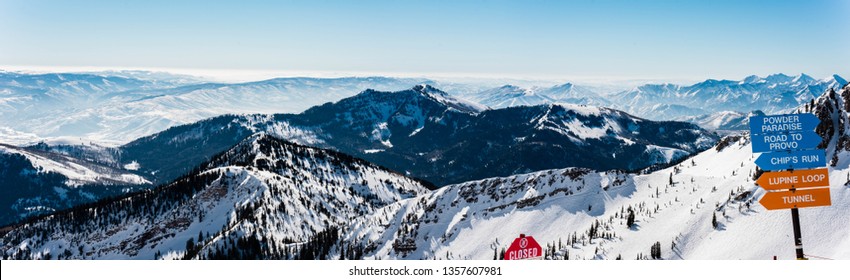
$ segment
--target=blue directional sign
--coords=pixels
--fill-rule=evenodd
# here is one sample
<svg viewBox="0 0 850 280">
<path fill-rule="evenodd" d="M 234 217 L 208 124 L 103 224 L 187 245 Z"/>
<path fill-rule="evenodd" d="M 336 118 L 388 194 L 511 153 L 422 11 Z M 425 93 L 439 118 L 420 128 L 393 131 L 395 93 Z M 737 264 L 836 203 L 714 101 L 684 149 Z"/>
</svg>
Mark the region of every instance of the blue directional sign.
<svg viewBox="0 0 850 280">
<path fill-rule="evenodd" d="M 749 122 L 751 134 L 775 134 L 808 131 L 813 131 L 821 121 L 816 116 L 810 113 L 804 113 L 802 114 L 789 114 L 781 115 L 759 116 L 754 116 L 749 118 Z"/>
<path fill-rule="evenodd" d="M 753 153 L 780 151 L 799 150 L 811 149 L 816 148 L 818 144 L 822 142 L 822 138 L 818 134 L 813 131 L 802 131 L 802 132 L 783 134 L 773 134 L 751 135 Z"/>
<path fill-rule="evenodd" d="M 764 170 L 771 171 L 776 171 L 792 169 L 805 169 L 822 167 L 826 166 L 827 162 L 824 150 L 820 149 L 816 150 L 807 150 L 797 151 L 777 152 L 763 153 L 756 159 L 755 164 Z"/>
</svg>

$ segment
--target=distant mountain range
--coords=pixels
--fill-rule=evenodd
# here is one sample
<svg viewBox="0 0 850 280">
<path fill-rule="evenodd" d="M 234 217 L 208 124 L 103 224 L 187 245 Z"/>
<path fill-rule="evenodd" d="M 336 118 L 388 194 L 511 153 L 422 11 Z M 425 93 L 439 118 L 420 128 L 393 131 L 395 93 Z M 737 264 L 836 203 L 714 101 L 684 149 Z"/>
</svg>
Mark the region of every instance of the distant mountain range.
<svg viewBox="0 0 850 280">
<path fill-rule="evenodd" d="M 444 92 L 426 85 L 421 85 L 405 91 L 389 92 L 369 90 L 337 102 L 311 108 L 300 114 L 256 115 L 236 115 L 219 117 L 169 129 L 163 132 L 139 139 L 121 147 L 123 163 L 139 162 L 141 171 L 156 176 L 159 182 L 172 179 L 212 155 L 225 149 L 255 132 L 264 131 L 298 143 L 337 150 L 440 185 L 496 176 L 501 176 L 557 167 L 578 166 L 599 169 L 639 169 L 653 164 L 669 162 L 709 147 L 717 140 L 716 136 L 688 123 L 676 122 L 655 122 L 637 118 L 617 110 L 577 105 L 543 105 L 492 110 L 454 98 Z M 162 155 L 179 155 L 179 161 Z"/>
<path fill-rule="evenodd" d="M 710 79 L 702 82 L 687 86 L 672 84 L 649 84 L 638 86 L 632 89 L 613 93 L 595 92 L 593 88 L 579 86 L 568 83 L 551 87 L 542 87 L 523 88 L 511 85 L 486 90 L 464 97 L 491 107 L 500 108 L 522 105 L 535 105 L 561 102 L 566 103 L 611 107 L 645 118 L 655 120 L 686 120 L 695 119 L 703 115 L 710 115 L 730 111 L 742 112 L 761 111 L 770 114 L 786 112 L 814 99 L 828 89 L 838 90 L 848 82 L 838 75 L 818 80 L 807 75 L 789 76 L 782 74 L 775 74 L 765 77 L 749 76 L 739 81 Z"/>
<path fill-rule="evenodd" d="M 225 114 L 282 113 L 297 113 L 313 106 L 351 96 L 367 88 L 382 90 L 397 90 L 411 87 L 430 80 L 377 77 L 351 78 L 283 78 L 236 84 L 214 83 L 201 83 L 178 76 L 168 77 L 135 73 L 71 74 L 47 74 L 33 75 L 5 72 L 0 72 L 0 133 L 0 142 L 12 144 L 33 143 L 45 138 L 55 139 L 57 143 L 86 143 L 91 141 L 109 144 L 122 144 L 137 138 L 159 132 L 170 127 Z"/>
<path fill-rule="evenodd" d="M 20 149 L 26 151 L 41 151 L 103 167 L 111 174 L 118 170 L 156 185 L 171 182 L 251 135 L 262 132 L 297 143 L 334 150 L 367 160 L 408 176 L 424 179 L 438 186 L 498 176 L 506 176 L 539 170 L 576 166 L 604 170 L 616 169 L 633 170 L 674 161 L 710 147 L 718 140 L 717 136 L 692 124 L 681 122 L 656 122 L 634 117 L 624 112 L 598 107 L 564 104 L 492 109 L 456 98 L 428 85 L 419 85 L 407 90 L 392 92 L 367 90 L 355 96 L 311 108 L 300 114 L 250 115 L 225 115 L 171 128 L 115 148 L 86 145 L 55 145 L 41 144 Z M 10 205 L 35 197 L 56 195 L 51 187 L 39 187 L 41 193 L 10 197 Z M 70 180 L 72 176 L 62 176 L 60 171 L 55 183 Z M 132 188 L 124 187 L 116 188 L 130 190 L 151 185 L 141 183 Z M 15 216 L 27 215 L 32 212 L 14 210 Z M 51 202 L 50 207 L 60 209 L 59 204 Z"/>
<path fill-rule="evenodd" d="M 748 114 L 732 111 L 722 111 L 720 112 L 705 115 L 682 117 L 677 120 L 696 124 L 705 129 L 716 131 L 736 131 L 747 130 L 749 129 L 748 122 L 749 117 L 756 115 L 766 115 L 760 111 L 755 111 Z"/>
<path fill-rule="evenodd" d="M 671 163 L 712 146 L 719 136 L 705 130 L 731 131 L 746 129 L 748 116 L 765 112 L 751 109 L 764 107 L 783 112 L 797 107 L 814 107 L 813 92 L 834 89 L 847 82 L 837 75 L 820 81 L 805 75 L 792 77 L 780 74 L 764 77 L 750 76 L 740 81 L 710 80 L 689 86 L 667 84 L 645 85 L 613 94 L 595 94 L 598 89 L 569 83 L 548 87 L 505 86 L 476 92 L 474 85 L 428 81 L 458 91 L 453 95 L 428 85 L 412 85 L 424 80 L 375 77 L 326 79 L 314 78 L 286 78 L 238 84 L 204 83 L 191 77 L 161 73 L 125 72 L 70 74 L 28 74 L 0 72 L 0 143 L 30 145 L 3 145 L 0 164 L 0 185 L 14 185 L 22 189 L 8 189 L 0 208 L 9 210 L 0 217 L 0 225 L 24 217 L 171 182 L 255 133 L 263 132 L 301 144 L 339 151 L 433 183 L 438 186 L 556 168 L 579 167 L 597 170 L 637 170 L 656 164 Z M 653 116 L 663 116 L 677 121 L 653 121 L 611 108 L 625 108 Z M 303 111 L 297 114 L 221 114 L 229 112 L 274 112 Z M 128 143 L 114 147 L 101 146 L 98 140 L 114 140 L 110 144 Z M 32 144 L 43 136 L 55 136 L 49 143 Z M 574 103 L 597 104 L 605 107 L 578 105 Z"/>
<path fill-rule="evenodd" d="M 507 85 L 495 88 L 488 89 L 477 93 L 462 95 L 465 98 L 495 108 L 504 108 L 518 106 L 528 106 L 557 103 L 565 103 L 596 106 L 610 106 L 611 102 L 601 96 L 591 88 L 576 85 L 568 83 L 547 87 L 538 87 L 524 88 L 513 85 Z"/>
<path fill-rule="evenodd" d="M 671 119 L 728 111 L 749 112 L 759 110 L 767 114 L 776 114 L 790 111 L 804 103 L 812 101 L 828 89 L 840 90 L 848 82 L 841 77 L 834 75 L 826 79 L 818 80 L 804 74 L 796 76 L 789 76 L 781 74 L 776 74 L 765 77 L 751 76 L 739 81 L 723 80 L 708 80 L 688 86 L 683 86 L 668 84 L 646 85 L 615 94 L 609 97 L 616 107 L 635 114 L 652 119 Z M 670 110 L 664 107 L 658 107 L 659 104 L 682 106 L 677 110 Z M 688 112 L 701 112 L 688 114 Z"/>
<path fill-rule="evenodd" d="M 647 84 L 625 91 L 609 92 L 607 88 L 566 83 L 548 87 L 522 87 L 511 85 L 485 89 L 486 83 L 471 83 L 443 82 L 426 79 L 377 77 L 325 78 L 282 78 L 246 83 L 209 83 L 190 76 L 140 71 L 113 71 L 109 72 L 82 73 L 26 74 L 13 72 L 0 72 L 0 143 L 19 145 L 47 140 L 51 143 L 72 144 L 95 142 L 114 146 L 176 126 L 224 114 L 283 113 L 298 113 L 313 106 L 352 96 L 364 90 L 395 91 L 425 83 L 441 87 L 453 96 L 496 108 L 562 103 L 610 107 L 647 119 L 658 120 L 685 120 L 726 111 L 748 112 L 759 110 L 769 114 L 786 111 L 817 96 L 828 88 L 838 89 L 847 82 L 837 75 L 819 81 L 807 75 L 791 76 L 777 74 L 764 77 L 751 76 L 739 81 L 709 80 L 688 86 L 668 84 Z"/>
</svg>

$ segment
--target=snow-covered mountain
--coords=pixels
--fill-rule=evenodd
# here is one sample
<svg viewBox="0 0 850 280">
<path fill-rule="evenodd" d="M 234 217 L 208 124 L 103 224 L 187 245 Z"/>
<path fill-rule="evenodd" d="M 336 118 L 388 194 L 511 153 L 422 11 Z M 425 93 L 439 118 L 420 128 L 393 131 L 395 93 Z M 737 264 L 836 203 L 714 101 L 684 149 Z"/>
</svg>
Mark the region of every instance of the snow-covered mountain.
<svg viewBox="0 0 850 280">
<path fill-rule="evenodd" d="M 0 144 L 0 204 L 0 225 L 11 223 L 25 217 L 54 211 L 97 200 L 104 197 L 117 195 L 151 186 L 151 182 L 143 176 L 111 164 L 88 159 L 81 154 L 71 155 L 64 153 L 38 149 L 38 147 L 22 148 Z"/>
<path fill-rule="evenodd" d="M 547 96 L 558 102 L 584 105 L 599 106 L 609 106 L 612 104 L 607 99 L 599 95 L 596 89 L 589 87 L 577 85 L 570 83 L 565 83 L 546 88 L 540 89 L 540 94 Z"/>
<path fill-rule="evenodd" d="M 224 114 L 271 113 L 296 113 L 316 105 L 348 97 L 368 88 L 391 91 L 407 88 L 429 80 L 420 79 L 374 77 L 330 78 L 281 78 L 255 82 L 232 84 L 211 83 L 185 84 L 194 81 L 176 76 L 170 78 L 160 75 L 131 72 L 112 72 L 97 74 L 54 74 L 34 75 L 0 72 L 0 131 L 8 132 L 0 134 L 0 142 L 10 144 L 25 144 L 50 139 L 64 140 L 82 138 L 87 140 L 110 144 L 122 144 L 137 138 L 159 132 L 173 126 L 189 123 Z"/>
<path fill-rule="evenodd" d="M 491 259 L 507 248 L 512 240 L 522 234 L 531 235 L 544 246 L 547 259 L 625 259 L 650 258 L 651 247 L 657 242 L 661 243 L 661 259 L 770 259 L 774 256 L 784 259 L 794 259 L 794 251 L 789 211 L 767 211 L 757 202 L 765 192 L 753 184 L 755 168 L 748 140 L 743 137 L 731 141 L 727 147 L 707 151 L 678 165 L 644 175 L 637 175 L 576 169 L 551 170 L 502 178 L 496 178 L 449 186 L 427 195 L 393 204 L 371 216 L 357 220 L 343 238 L 350 247 L 359 244 L 380 244 L 376 249 L 365 254 L 366 259 Z M 850 259 L 849 221 L 843 216 L 850 210 L 850 192 L 846 178 L 850 173 L 845 167 L 831 170 L 832 192 L 832 206 L 802 209 L 804 246 L 809 254 L 836 259 Z M 630 213 L 634 213 L 634 225 L 628 226 Z M 844 163 L 848 161 L 846 151 L 841 158 Z M 716 218 L 718 224 L 715 229 L 711 221 Z M 375 221 L 397 221 L 381 224 Z"/>
<path fill-rule="evenodd" d="M 403 173 L 441 185 L 497 176 L 504 176 L 538 170 L 574 166 L 587 167 L 601 170 L 616 169 L 638 169 L 657 163 L 669 162 L 709 147 L 717 140 L 716 136 L 690 124 L 678 122 L 655 122 L 642 119 L 612 109 L 566 104 L 544 105 L 487 110 L 482 106 L 455 98 L 428 85 L 420 85 L 404 91 L 390 92 L 367 90 L 355 96 L 309 109 L 300 114 L 256 115 L 228 115 L 170 129 L 132 142 L 122 147 L 122 163 L 138 162 L 142 172 L 156 175 L 158 182 L 166 182 L 251 134 L 264 131 L 298 143 L 332 149 L 359 157 Z M 167 155 L 179 155 L 176 160 Z"/>
<path fill-rule="evenodd" d="M 780 259 L 794 259 L 791 223 L 787 210 L 768 211 L 757 202 L 766 192 L 753 183 L 761 173 L 756 167 L 748 135 L 727 137 L 714 148 L 668 168 L 645 174 L 628 174 L 571 168 L 489 179 L 448 186 L 426 195 L 393 204 L 371 216 L 357 220 L 343 238 L 348 247 L 360 244 L 380 244 L 364 258 L 389 259 L 491 259 L 500 254 L 520 234 L 532 235 L 543 245 L 547 259 L 622 259 L 650 258 L 653 245 L 660 244 L 660 259 L 770 259 L 777 255 Z M 850 85 L 838 93 L 830 90 L 816 100 L 814 108 L 799 107 L 797 111 L 812 112 L 822 120 L 816 131 L 825 139 L 822 144 L 831 158 L 830 171 L 832 206 L 801 209 L 803 241 L 806 254 L 834 259 L 850 259 L 850 221 L 845 216 L 850 209 L 850 147 L 849 127 Z M 389 220 L 394 223 L 376 223 Z"/>
<path fill-rule="evenodd" d="M 640 117 L 655 120 L 666 120 L 701 119 L 706 115 L 713 115 L 728 111 L 746 112 L 760 110 L 770 114 L 786 112 L 806 102 L 810 101 L 829 89 L 839 89 L 848 82 L 837 74 L 823 79 L 816 79 L 805 74 L 790 76 L 782 74 L 775 74 L 765 77 L 749 76 L 739 81 L 709 79 L 692 85 L 662 84 L 646 84 L 637 86 L 629 90 L 608 93 L 588 86 L 583 86 L 567 83 L 549 87 L 532 87 L 526 88 L 510 85 L 494 88 L 463 96 L 469 99 L 494 108 L 503 108 L 515 106 L 549 104 L 557 102 L 609 107 L 625 111 Z"/>
<path fill-rule="evenodd" d="M 791 222 L 787 210 L 768 211 L 757 202 L 766 192 L 753 183 L 762 172 L 756 168 L 748 135 L 727 137 L 714 148 L 667 168 L 644 174 L 629 174 L 570 168 L 476 181 L 448 186 L 428 194 L 393 204 L 371 216 L 357 220 L 343 238 L 348 246 L 366 243 L 380 245 L 365 254 L 365 258 L 390 259 L 493 259 L 521 234 L 531 235 L 544 246 L 547 259 L 622 259 L 651 258 L 652 245 L 660 244 L 660 257 L 664 259 L 770 259 L 777 255 L 780 259 L 794 259 Z M 834 259 L 850 259 L 850 221 L 845 216 L 850 209 L 850 122 L 850 84 L 839 93 L 830 90 L 814 101 L 815 107 L 801 106 L 798 111 L 815 113 L 822 121 L 815 131 L 825 139 L 820 146 L 826 149 L 829 161 L 832 206 L 801 209 L 803 243 L 806 254 Z M 374 221 L 397 221 L 381 224 Z"/>
<path fill-rule="evenodd" d="M 388 204 L 426 193 L 426 185 L 372 164 L 343 154 L 298 145 L 259 133 L 172 183 L 150 190 L 120 198 L 99 202 L 91 206 L 56 213 L 24 226 L 16 226 L 2 237 L 3 258 L 122 259 L 230 258 L 246 259 L 261 258 L 298 258 L 298 254 L 306 254 L 311 239 L 336 230 L 353 219 L 370 214 Z M 13 249 L 10 244 L 28 244 Z"/>
<path fill-rule="evenodd" d="M 451 94 L 495 108 L 561 103 L 611 107 L 651 120 L 673 120 L 731 110 L 745 112 L 756 110 L 774 113 L 792 108 L 817 96 L 828 88 L 837 88 L 847 82 L 837 74 L 820 81 L 804 74 L 794 77 L 778 74 L 765 77 L 750 76 L 740 81 L 709 80 L 689 86 L 666 84 L 643 85 L 630 90 L 612 94 L 599 87 L 569 83 L 540 87 L 505 86 L 482 90 L 486 83 L 454 83 L 415 78 L 363 77 L 339 78 L 283 78 L 243 83 L 206 83 L 194 77 L 164 73 L 139 71 L 113 71 L 109 72 L 36 74 L 0 72 L 0 143 L 24 145 L 46 140 L 50 143 L 76 143 L 95 142 L 117 146 L 143 136 L 159 132 L 169 127 L 189 123 L 224 114 L 281 113 L 297 113 L 314 106 L 352 96 L 368 88 L 380 91 L 397 91 L 423 83 L 441 86 Z"/>
<path fill-rule="evenodd" d="M 199 258 L 422 259 L 494 259 L 520 234 L 532 235 L 543 245 L 546 259 L 752 259 L 794 259 L 791 223 L 787 210 L 767 211 L 757 201 L 766 193 L 753 183 L 762 173 L 755 167 L 748 135 L 728 136 L 711 149 L 663 169 L 636 173 L 600 172 L 582 168 L 556 169 L 462 183 L 427 191 L 400 175 L 375 171 L 348 172 L 355 166 L 369 166 L 366 162 L 330 161 L 326 155 L 335 153 L 296 146 L 261 134 L 219 156 L 200 169 L 163 188 L 48 216 L 10 229 L 0 240 L 5 258 Z M 801 209 L 803 244 L 808 255 L 836 259 L 850 259 L 850 220 L 846 219 L 850 204 L 850 85 L 837 92 L 831 90 L 816 99 L 813 107 L 797 109 L 814 113 L 822 121 L 816 130 L 829 158 L 832 206 Z M 344 189 L 367 185 L 370 190 L 408 190 L 406 195 L 391 195 L 353 215 L 337 209 L 359 209 L 344 201 L 360 199 Z M 321 205 L 346 220 L 334 220 L 321 210 L 300 212 L 307 205 Z M 378 175 L 396 178 L 392 188 L 385 181 L 368 179 Z M 287 184 L 285 179 L 304 180 L 302 184 Z"/>
<path fill-rule="evenodd" d="M 645 118 L 657 120 L 673 119 L 729 111 L 747 112 L 757 110 L 770 114 L 787 112 L 819 96 L 828 89 L 839 89 L 848 82 L 837 74 L 824 79 L 815 79 L 805 74 L 801 74 L 797 76 L 789 76 L 782 74 L 775 74 L 765 77 L 749 76 L 739 81 L 710 79 L 702 82 L 687 86 L 668 84 L 652 84 L 640 86 L 608 96 L 614 107 Z M 681 106 L 680 110 L 672 110 L 659 104 Z"/>
<path fill-rule="evenodd" d="M 544 105 L 493 110 L 451 96 L 426 84 L 405 91 L 391 92 L 368 90 L 356 96 L 309 109 L 302 114 L 254 115 L 225 115 L 191 124 L 173 127 L 165 131 L 135 140 L 118 148 L 109 148 L 92 145 L 38 145 L 27 148 L 102 166 L 118 173 L 138 174 L 144 182 L 122 188 L 137 189 L 167 183 L 191 171 L 199 165 L 254 133 L 265 132 L 300 144 L 328 148 L 363 158 L 402 173 L 431 181 L 439 185 L 560 167 L 581 166 L 602 169 L 638 169 L 657 163 L 666 163 L 711 146 L 716 137 L 692 125 L 672 122 L 661 123 L 642 120 L 614 110 L 573 105 Z M 54 192 L 48 187 L 44 192 L 19 194 L 18 199 L 34 199 Z M 50 209 L 63 209 L 76 204 L 52 203 Z M 49 183 L 49 174 L 35 173 L 31 181 L 44 176 Z M 95 192 L 87 201 L 105 197 Z M 19 211 L 0 206 L 17 216 Z"/>
<path fill-rule="evenodd" d="M 464 97 L 493 108 L 503 108 L 519 106 L 530 106 L 557 103 L 565 103 L 598 106 L 607 106 L 611 103 L 589 88 L 575 85 L 571 83 L 566 83 L 549 87 L 538 87 L 524 88 L 513 85 L 505 85 L 500 87 L 488 89 L 483 91 L 472 94 L 464 95 Z"/>
<path fill-rule="evenodd" d="M 765 115 L 761 111 L 757 111 L 749 113 L 745 113 L 732 111 L 722 111 L 715 113 L 696 116 L 682 117 L 677 120 L 696 124 L 705 129 L 714 131 L 721 130 L 748 130 L 748 118 L 756 114 L 761 115 Z"/>
<path fill-rule="evenodd" d="M 293 126 L 318 128 L 320 140 L 330 147 L 441 185 L 496 176 L 501 176 L 557 167 L 578 166 L 600 169 L 635 169 L 661 162 L 667 162 L 711 146 L 715 140 L 714 136 L 692 125 L 674 122 L 649 122 L 612 109 L 566 104 L 539 105 L 528 107 L 513 107 L 476 112 L 472 111 L 447 110 L 446 106 L 433 103 L 419 103 L 421 92 L 435 90 L 425 85 L 409 91 L 393 93 L 381 92 L 365 92 L 349 99 L 309 110 L 290 121 Z M 358 112 L 384 112 L 363 116 Z M 665 130 L 672 133 L 657 133 Z M 400 95 L 411 95 L 402 99 Z M 363 107 L 350 104 L 368 105 Z"/>
<path fill-rule="evenodd" d="M 553 99 L 545 95 L 537 94 L 537 88 L 523 88 L 513 85 L 506 85 L 486 90 L 467 97 L 471 100 L 481 104 L 485 104 L 490 107 L 495 108 L 502 108 L 518 106 L 528 106 L 553 103 Z"/>
</svg>

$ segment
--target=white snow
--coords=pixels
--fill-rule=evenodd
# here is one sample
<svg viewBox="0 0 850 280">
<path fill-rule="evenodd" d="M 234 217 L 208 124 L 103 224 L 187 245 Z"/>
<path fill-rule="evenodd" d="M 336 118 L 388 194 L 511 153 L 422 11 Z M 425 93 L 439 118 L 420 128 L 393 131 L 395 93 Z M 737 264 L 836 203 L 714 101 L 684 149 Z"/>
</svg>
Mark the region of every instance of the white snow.
<svg viewBox="0 0 850 280">
<path fill-rule="evenodd" d="M 140 164 L 136 161 L 132 161 L 131 163 L 124 165 L 124 169 L 129 170 L 135 171 L 139 169 L 140 168 Z"/>
<path fill-rule="evenodd" d="M 95 171 L 91 165 L 63 155 L 55 154 L 49 154 L 52 156 L 47 158 L 46 154 L 40 154 L 16 148 L 10 146 L 0 145 L 0 152 L 7 153 L 16 153 L 24 156 L 41 172 L 54 172 L 62 175 L 68 178 L 65 184 L 72 187 L 90 183 L 95 183 L 100 182 L 106 179 L 133 184 L 150 184 L 151 182 L 138 175 L 124 172 L 114 169 L 109 172 L 105 172 Z"/>
<path fill-rule="evenodd" d="M 753 183 L 754 158 L 748 141 L 742 140 L 719 152 L 711 149 L 672 167 L 645 175 L 590 172 L 573 180 L 563 174 L 571 169 L 542 171 L 529 174 L 483 180 L 448 186 L 435 192 L 388 206 L 374 215 L 356 221 L 348 240 L 380 240 L 378 244 L 391 244 L 398 226 L 391 223 L 385 227 L 369 226 L 377 220 L 414 215 L 420 220 L 415 236 L 417 250 L 405 254 L 394 252 L 389 245 L 382 246 L 371 258 L 390 259 L 445 258 L 447 252 L 457 259 L 491 259 L 493 255 L 492 243 L 503 247 L 521 233 L 534 236 L 541 244 L 566 244 L 573 233 L 578 235 L 578 243 L 561 246 L 558 255 L 568 254 L 573 259 L 635 259 L 639 253 L 648 257 L 651 245 L 659 241 L 662 245 L 662 258 L 670 259 L 770 259 L 776 256 L 781 259 L 794 259 L 788 210 L 768 211 L 756 202 L 765 193 Z M 850 258 L 850 220 L 843 216 L 850 211 L 850 189 L 839 183 L 832 183 L 832 206 L 802 209 L 804 247 L 809 254 L 837 259 Z M 615 237 L 587 239 L 586 232 L 597 221 L 604 223 L 600 230 Z M 629 230 L 620 211 L 631 206 L 637 211 L 636 226 Z M 850 171 L 846 168 L 831 170 L 831 182 L 844 182 Z M 538 195 L 544 195 L 535 206 L 519 207 L 516 203 Z M 715 230 L 711 224 L 712 214 L 717 215 L 720 226 Z M 424 202 L 438 210 L 425 210 L 420 205 Z M 675 183 L 668 185 L 671 172 Z M 575 192 L 571 194 L 553 191 L 558 190 Z"/>
<path fill-rule="evenodd" d="M 315 149 L 284 146 L 266 146 L 273 154 L 261 154 L 256 139 L 267 137 L 260 134 L 242 145 L 252 145 L 257 160 L 272 160 L 292 167 L 273 172 L 251 166 L 227 165 L 209 168 L 201 173 L 215 176 L 215 180 L 178 207 L 166 209 L 154 216 L 119 215 L 132 217 L 126 220 L 105 225 L 89 224 L 90 230 L 82 232 L 64 232 L 51 237 L 37 248 L 29 248 L 36 252 L 51 252 L 55 256 L 65 248 L 72 248 L 74 258 L 119 259 L 152 259 L 158 251 L 165 259 L 177 259 L 183 256 L 188 238 L 197 239 L 199 232 L 212 234 L 205 247 L 205 254 L 224 241 L 223 236 L 237 238 L 251 234 L 262 234 L 271 242 L 282 244 L 293 240 L 300 243 L 328 227 L 341 225 L 390 203 L 425 193 L 426 189 L 414 180 L 369 164 L 341 164 L 322 151 Z M 237 219 L 237 210 L 249 206 L 257 208 L 251 214 L 256 222 Z M 19 248 L 33 247 L 30 237 L 21 242 Z M 82 245 L 92 255 L 82 255 L 75 249 Z M 241 156 L 236 154 L 232 149 L 229 156 Z"/>
</svg>

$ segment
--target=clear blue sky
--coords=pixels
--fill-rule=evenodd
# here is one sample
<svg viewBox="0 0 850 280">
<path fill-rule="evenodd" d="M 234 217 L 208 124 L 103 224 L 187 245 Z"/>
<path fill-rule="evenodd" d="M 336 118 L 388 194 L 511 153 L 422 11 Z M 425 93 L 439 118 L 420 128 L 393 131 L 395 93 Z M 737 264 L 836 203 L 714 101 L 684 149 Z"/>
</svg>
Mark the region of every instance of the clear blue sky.
<svg viewBox="0 0 850 280">
<path fill-rule="evenodd" d="M 226 69 L 356 73 L 472 74 L 482 76 L 539 78 L 600 77 L 637 78 L 741 78 L 750 74 L 807 73 L 820 78 L 835 73 L 848 77 L 850 67 L 850 1 L 450 1 L 205 1 L 76 1 L 0 0 L 0 66 L 155 68 Z"/>
</svg>

